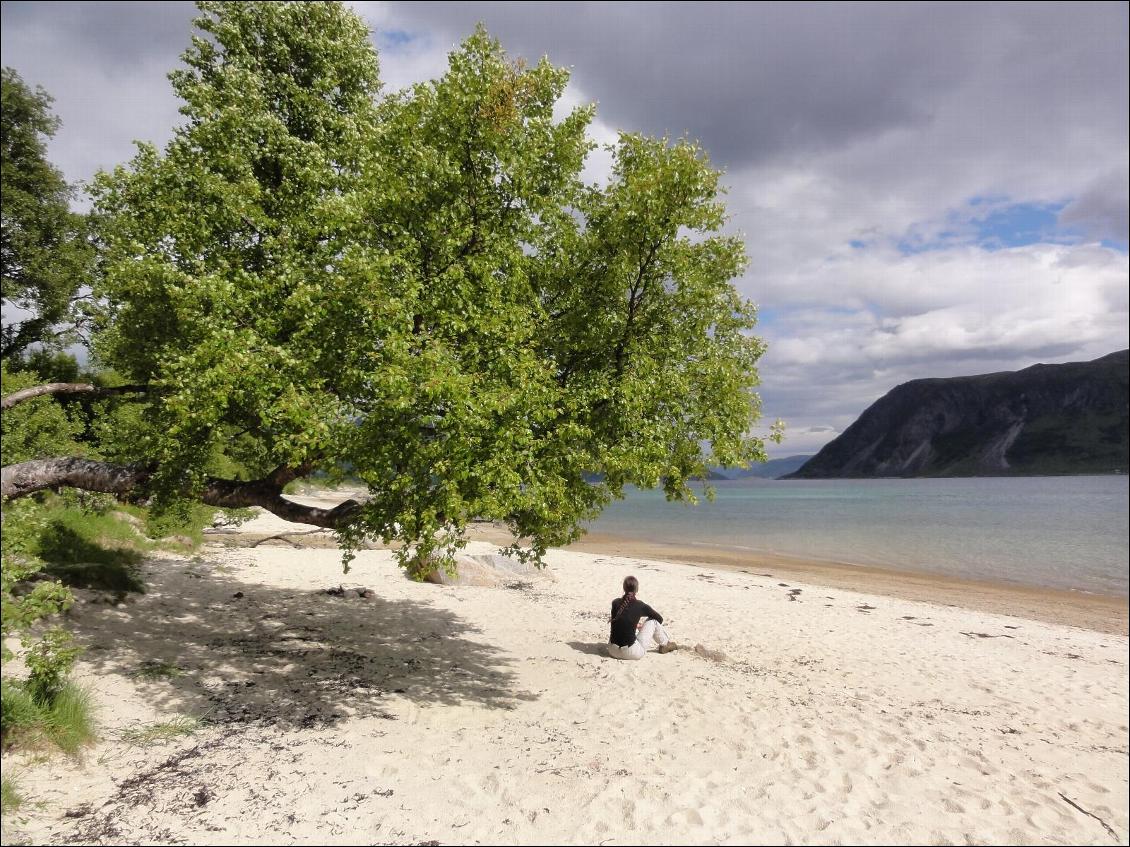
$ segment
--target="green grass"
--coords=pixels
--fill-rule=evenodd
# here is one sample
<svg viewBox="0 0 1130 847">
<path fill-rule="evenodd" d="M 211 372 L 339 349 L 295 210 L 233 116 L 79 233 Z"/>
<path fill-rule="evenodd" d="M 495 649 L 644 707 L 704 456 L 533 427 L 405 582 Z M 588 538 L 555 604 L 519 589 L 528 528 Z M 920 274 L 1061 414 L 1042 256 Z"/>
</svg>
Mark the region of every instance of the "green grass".
<svg viewBox="0 0 1130 847">
<path fill-rule="evenodd" d="M 154 544 L 141 536 L 132 526 L 113 517 L 108 513 L 85 512 L 76 508 L 51 509 L 51 519 L 37 540 L 35 553 L 46 563 L 42 571 L 70 587 L 105 590 L 120 593 L 145 591 L 139 572 L 143 554 L 154 548 Z"/>
<path fill-rule="evenodd" d="M 363 488 L 367 485 L 359 478 L 348 475 L 337 478 L 332 477 L 326 474 L 319 473 L 312 476 L 294 480 L 284 486 L 283 493 L 287 494 L 310 495 L 339 490 L 343 487 L 359 487 Z"/>
<path fill-rule="evenodd" d="M 89 692 L 74 682 L 68 680 L 49 703 L 38 702 L 19 681 L 3 680 L 0 695 L 2 720 L 0 731 L 5 748 L 10 744 L 33 746 L 45 742 L 52 744 L 67 753 L 72 754 L 95 738 L 95 726 L 92 701 Z"/>
<path fill-rule="evenodd" d="M 167 549 L 179 552 L 195 549 L 203 540 L 203 528 L 210 525 L 217 509 L 200 504 L 191 505 L 183 514 L 152 520 L 145 509 L 119 503 L 105 509 L 86 509 L 65 503 L 60 499 L 51 504 L 49 521 L 37 540 L 34 553 L 46 563 L 43 572 L 70 587 L 101 590 L 117 593 L 144 593 L 145 587 L 140 574 L 140 564 L 146 554 L 156 549 Z M 115 512 L 123 512 L 144 521 L 145 533 L 167 537 L 167 541 L 155 540 L 140 531 L 134 525 L 115 516 Z"/>
<path fill-rule="evenodd" d="M 129 675 L 135 678 L 150 681 L 175 678 L 183 675 L 183 671 L 177 666 L 169 662 L 158 660 L 147 660 L 136 670 Z"/>
<path fill-rule="evenodd" d="M 125 730 L 120 733 L 121 740 L 141 746 L 148 746 L 169 741 L 179 737 L 190 736 L 204 724 L 203 720 L 183 715 L 179 715 L 167 721 L 159 722 Z"/>
<path fill-rule="evenodd" d="M 13 777 L 7 776 L 3 776 L 0 780 L 0 814 L 6 814 L 19 808 L 23 799 L 18 790 L 17 785 Z"/>
<path fill-rule="evenodd" d="M 6 746 L 10 735 L 18 734 L 22 729 L 38 725 L 41 717 L 41 710 L 23 685 L 16 681 L 4 678 L 0 683 L 0 729 Z"/>
</svg>

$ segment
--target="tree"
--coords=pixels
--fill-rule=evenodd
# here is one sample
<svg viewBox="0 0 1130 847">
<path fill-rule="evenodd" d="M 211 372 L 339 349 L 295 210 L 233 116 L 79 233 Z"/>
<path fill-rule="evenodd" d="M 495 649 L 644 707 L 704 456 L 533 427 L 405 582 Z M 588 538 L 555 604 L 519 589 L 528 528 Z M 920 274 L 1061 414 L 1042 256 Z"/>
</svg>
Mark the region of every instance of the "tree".
<svg viewBox="0 0 1130 847">
<path fill-rule="evenodd" d="M 95 191 L 104 269 L 97 293 L 107 306 L 96 352 L 131 383 L 144 421 L 127 465 L 63 457 L 4 468 L 3 494 L 16 497 L 51 485 L 71 485 L 172 504 L 196 498 L 216 506 L 262 506 L 286 518 L 334 528 L 347 548 L 366 535 L 403 543 L 402 562 L 420 564 L 453 549 L 472 518 L 504 520 L 534 556 L 580 535 L 577 527 L 630 485 L 663 487 L 673 500 L 692 497 L 689 482 L 712 464 L 735 465 L 764 458 L 763 443 L 748 433 L 758 414 L 755 313 L 730 284 L 746 265 L 742 241 L 719 234 L 725 220 L 717 173 L 696 144 L 624 134 L 614 148 L 614 172 L 606 187 L 581 183 L 591 106 L 554 118 L 568 75 L 547 62 L 513 63 L 481 27 L 454 52 L 442 79 L 380 98 L 377 61 L 363 22 L 337 3 L 201 3 L 200 31 L 171 78 L 187 119 L 163 152 L 143 145 L 130 165 L 98 177 Z M 286 482 L 320 469 L 333 473 L 346 466 L 368 485 L 369 497 L 328 511 L 300 506 L 280 494 Z M 220 463 L 239 472 L 220 478 Z"/>
<path fill-rule="evenodd" d="M 32 91 L 12 68 L 2 69 L 2 109 L 0 117 L 0 290 L 5 306 L 14 310 L 0 334 L 0 357 L 8 362 L 21 355 L 33 344 L 54 343 L 53 329 L 66 319 L 74 296 L 81 284 L 89 284 L 92 251 L 85 237 L 85 218 L 70 211 L 71 189 L 59 171 L 46 159 L 46 141 L 56 133 L 60 121 L 50 113 L 51 97 L 41 88 Z M 16 320 L 14 308 L 28 314 Z"/>
</svg>

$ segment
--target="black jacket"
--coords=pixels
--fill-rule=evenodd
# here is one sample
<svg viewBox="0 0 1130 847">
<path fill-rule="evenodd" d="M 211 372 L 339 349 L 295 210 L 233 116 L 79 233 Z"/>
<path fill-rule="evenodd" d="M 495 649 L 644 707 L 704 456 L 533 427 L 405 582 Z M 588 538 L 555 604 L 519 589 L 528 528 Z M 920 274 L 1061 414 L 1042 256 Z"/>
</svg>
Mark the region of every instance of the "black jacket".
<svg viewBox="0 0 1130 847">
<path fill-rule="evenodd" d="M 623 647 L 629 646 L 635 642 L 637 623 L 644 618 L 651 618 L 662 624 L 663 619 L 661 615 L 645 603 L 637 599 L 633 599 L 628 607 L 617 617 L 623 598 L 617 598 L 612 601 L 611 616 L 610 642 Z"/>
</svg>

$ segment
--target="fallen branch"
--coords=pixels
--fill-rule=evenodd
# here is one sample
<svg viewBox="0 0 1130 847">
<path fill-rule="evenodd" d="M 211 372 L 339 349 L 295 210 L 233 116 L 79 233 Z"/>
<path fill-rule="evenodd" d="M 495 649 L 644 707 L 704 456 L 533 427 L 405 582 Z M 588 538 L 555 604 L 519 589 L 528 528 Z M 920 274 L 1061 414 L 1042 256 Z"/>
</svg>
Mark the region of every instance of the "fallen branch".
<svg viewBox="0 0 1130 847">
<path fill-rule="evenodd" d="M 284 532 L 262 538 L 249 545 L 251 549 L 269 541 L 280 540 L 287 542 L 296 548 L 302 548 L 301 544 L 290 540 L 290 536 L 303 536 L 323 533 L 325 529 L 320 528 L 304 531 Z"/>
</svg>

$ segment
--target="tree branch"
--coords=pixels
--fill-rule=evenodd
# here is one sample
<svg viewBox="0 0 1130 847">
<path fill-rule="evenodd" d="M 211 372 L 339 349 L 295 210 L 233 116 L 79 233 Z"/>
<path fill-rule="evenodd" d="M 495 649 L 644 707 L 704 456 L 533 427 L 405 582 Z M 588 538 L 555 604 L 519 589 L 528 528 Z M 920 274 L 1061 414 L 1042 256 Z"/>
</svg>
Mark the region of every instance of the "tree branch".
<svg viewBox="0 0 1130 847">
<path fill-rule="evenodd" d="M 0 471 L 0 493 L 6 498 L 19 498 L 44 489 L 66 487 L 111 494 L 126 501 L 152 477 L 154 468 L 142 465 L 117 465 L 76 457 L 31 460 L 7 466 Z M 303 505 L 284 498 L 281 493 L 284 484 L 310 470 L 305 465 L 298 468 L 278 468 L 263 480 L 241 481 L 210 478 L 199 496 L 202 503 L 222 508 L 235 508 L 258 506 L 288 521 L 332 529 L 342 528 L 355 517 L 360 505 L 357 501 L 349 500 L 331 509 L 325 509 Z"/>
<path fill-rule="evenodd" d="M 149 385 L 128 385 L 109 387 L 102 387 L 87 383 L 48 383 L 20 390 L 3 397 L 0 401 L 0 409 L 6 410 L 18 404 L 36 397 L 48 395 L 67 395 L 84 394 L 96 397 L 114 396 L 131 393 L 143 393 L 149 391 Z"/>
</svg>

